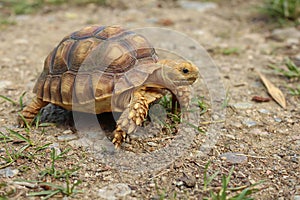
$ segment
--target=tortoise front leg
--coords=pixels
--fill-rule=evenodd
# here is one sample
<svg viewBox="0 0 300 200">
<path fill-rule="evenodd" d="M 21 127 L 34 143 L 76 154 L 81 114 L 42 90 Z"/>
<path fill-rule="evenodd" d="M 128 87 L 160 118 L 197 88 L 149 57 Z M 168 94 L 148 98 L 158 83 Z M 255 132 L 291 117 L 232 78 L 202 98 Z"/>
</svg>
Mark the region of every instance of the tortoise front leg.
<svg viewBox="0 0 300 200">
<path fill-rule="evenodd" d="M 186 119 L 187 120 L 188 120 L 188 116 L 187 113 L 189 109 L 189 104 L 191 100 L 191 88 L 188 86 L 180 86 L 182 87 L 177 87 L 173 94 L 172 95 L 172 113 L 177 115 L 177 114 L 181 113 L 181 117 Z"/>
<path fill-rule="evenodd" d="M 151 103 L 157 99 L 161 98 L 163 95 L 157 91 L 153 91 L 147 90 L 146 92 L 145 88 L 142 88 L 134 93 L 132 101 L 130 103 L 128 108 L 124 110 L 117 122 L 117 126 L 114 132 L 114 139 L 112 140 L 113 144 L 114 142 L 115 148 L 119 148 L 122 143 L 125 139 L 127 135 L 135 131 L 137 127 L 137 126 L 141 126 L 146 117 L 148 113 L 149 105 Z"/>
<path fill-rule="evenodd" d="M 44 102 L 42 99 L 38 98 L 34 98 L 29 105 L 26 106 L 21 112 L 21 114 L 24 118 L 28 124 L 32 123 L 33 120 L 40 110 L 40 109 L 48 104 L 48 102 Z M 21 117 L 19 115 L 18 120 L 18 122 L 20 127 L 25 127 L 25 123 Z"/>
</svg>

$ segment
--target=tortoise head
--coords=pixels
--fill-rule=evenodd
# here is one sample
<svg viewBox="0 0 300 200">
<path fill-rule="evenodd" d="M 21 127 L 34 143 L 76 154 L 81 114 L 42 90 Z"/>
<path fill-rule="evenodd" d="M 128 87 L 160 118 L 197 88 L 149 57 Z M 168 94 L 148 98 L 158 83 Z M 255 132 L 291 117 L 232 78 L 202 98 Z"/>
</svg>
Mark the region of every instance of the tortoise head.
<svg viewBox="0 0 300 200">
<path fill-rule="evenodd" d="M 159 64 L 163 65 L 163 72 L 166 79 L 176 86 L 180 86 L 191 85 L 197 80 L 199 76 L 199 72 L 198 67 L 193 64 L 190 62 L 183 60 L 176 60 L 178 61 L 170 60 L 162 60 L 158 62 Z"/>
</svg>

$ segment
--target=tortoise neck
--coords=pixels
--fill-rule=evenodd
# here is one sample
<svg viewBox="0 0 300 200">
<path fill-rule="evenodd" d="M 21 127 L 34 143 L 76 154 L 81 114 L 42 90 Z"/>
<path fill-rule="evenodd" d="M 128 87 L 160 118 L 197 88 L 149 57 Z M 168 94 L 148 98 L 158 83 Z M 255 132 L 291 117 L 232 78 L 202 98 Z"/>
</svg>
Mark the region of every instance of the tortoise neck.
<svg viewBox="0 0 300 200">
<path fill-rule="evenodd" d="M 145 83 L 147 85 L 160 86 L 158 87 L 169 89 L 174 89 L 174 85 L 171 80 L 167 77 L 165 72 L 164 72 L 163 68 L 158 68 L 160 69 L 155 70 L 149 77 Z"/>
</svg>

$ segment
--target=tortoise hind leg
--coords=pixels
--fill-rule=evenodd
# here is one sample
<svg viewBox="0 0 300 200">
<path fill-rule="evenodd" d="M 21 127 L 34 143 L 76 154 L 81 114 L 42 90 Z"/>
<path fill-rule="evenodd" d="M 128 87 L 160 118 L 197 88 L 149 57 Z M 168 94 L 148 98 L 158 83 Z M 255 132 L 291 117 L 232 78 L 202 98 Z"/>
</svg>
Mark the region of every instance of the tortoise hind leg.
<svg viewBox="0 0 300 200">
<path fill-rule="evenodd" d="M 32 123 L 33 120 L 40 110 L 40 109 L 48 104 L 48 102 L 46 102 L 41 99 L 36 97 L 36 98 L 33 99 L 30 104 L 25 107 L 21 112 L 21 114 L 24 118 L 28 124 Z M 19 115 L 18 120 L 18 122 L 20 127 L 25 127 L 25 123 L 21 117 Z"/>
<path fill-rule="evenodd" d="M 164 95 L 160 92 L 155 90 L 151 91 L 144 88 L 141 89 L 134 92 L 133 98 L 130 103 L 128 108 L 126 108 L 117 121 L 117 126 L 114 132 L 114 138 L 112 142 L 114 143 L 115 147 L 115 148 L 119 148 L 125 139 L 127 135 L 135 131 L 137 127 L 137 126 L 141 126 L 148 113 L 149 105 L 149 104 L 162 97 Z"/>
</svg>

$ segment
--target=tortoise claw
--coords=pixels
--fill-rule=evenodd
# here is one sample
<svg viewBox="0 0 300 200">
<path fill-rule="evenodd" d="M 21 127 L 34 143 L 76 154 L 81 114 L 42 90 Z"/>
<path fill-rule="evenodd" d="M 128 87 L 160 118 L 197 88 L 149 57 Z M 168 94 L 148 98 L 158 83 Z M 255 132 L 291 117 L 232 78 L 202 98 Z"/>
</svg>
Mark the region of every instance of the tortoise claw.
<svg viewBox="0 0 300 200">
<path fill-rule="evenodd" d="M 122 143 L 125 139 L 127 134 L 122 129 L 118 127 L 114 132 L 114 137 L 112 141 L 112 142 L 115 146 L 115 149 L 120 149 L 120 147 Z"/>
<path fill-rule="evenodd" d="M 19 128 L 26 128 L 26 124 L 24 120 L 26 120 L 26 121 L 29 125 L 31 122 L 31 120 L 24 118 L 23 118 L 20 116 L 18 116 L 17 119 L 17 123 Z"/>
</svg>

